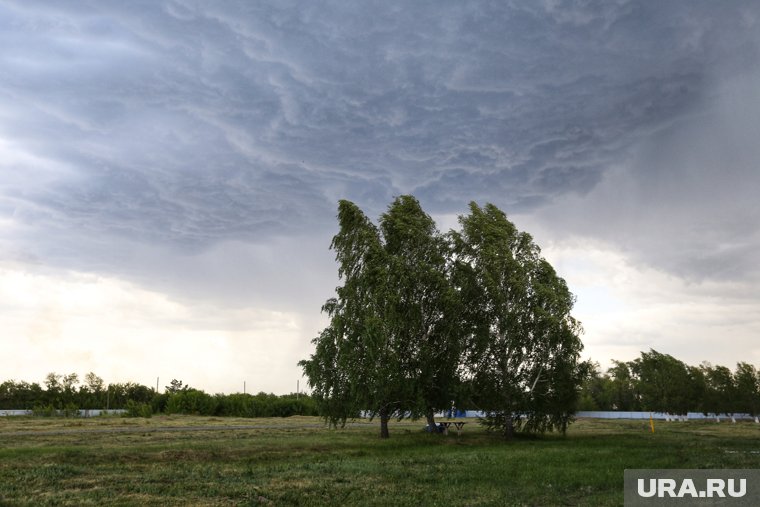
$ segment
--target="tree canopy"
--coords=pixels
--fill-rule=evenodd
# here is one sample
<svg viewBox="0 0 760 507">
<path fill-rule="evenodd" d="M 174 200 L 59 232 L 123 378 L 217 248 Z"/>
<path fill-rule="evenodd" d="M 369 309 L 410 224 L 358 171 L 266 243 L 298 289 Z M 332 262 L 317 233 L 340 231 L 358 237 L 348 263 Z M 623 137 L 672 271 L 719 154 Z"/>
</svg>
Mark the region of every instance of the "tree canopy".
<svg viewBox="0 0 760 507">
<path fill-rule="evenodd" d="M 460 217 L 461 232 L 454 232 L 457 273 L 456 283 L 465 295 L 467 333 L 470 338 L 465 361 L 474 389 L 474 401 L 487 412 L 486 423 L 511 437 L 516 425 L 533 432 L 556 428 L 564 431 L 574 410 L 581 373 L 578 360 L 582 345 L 579 338 L 580 325 L 570 314 L 575 300 L 563 279 L 558 277 L 552 266 L 540 256 L 540 250 L 528 233 L 520 232 L 495 205 L 490 204 L 482 208 L 471 202 L 469 215 Z"/>
</svg>

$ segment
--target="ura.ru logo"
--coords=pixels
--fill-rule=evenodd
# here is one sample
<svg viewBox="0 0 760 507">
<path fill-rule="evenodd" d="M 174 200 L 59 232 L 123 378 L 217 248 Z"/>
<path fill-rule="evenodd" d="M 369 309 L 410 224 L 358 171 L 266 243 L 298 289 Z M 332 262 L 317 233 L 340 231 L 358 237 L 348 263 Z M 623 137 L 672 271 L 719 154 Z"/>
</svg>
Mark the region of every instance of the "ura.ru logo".
<svg viewBox="0 0 760 507">
<path fill-rule="evenodd" d="M 698 489 L 691 478 L 687 478 L 680 481 L 668 478 L 644 479 L 638 478 L 637 492 L 640 497 L 648 498 L 655 497 L 663 498 L 667 496 L 673 498 L 726 498 L 727 496 L 735 498 L 742 497 L 746 494 L 746 479 L 706 479 L 706 489 Z"/>
</svg>

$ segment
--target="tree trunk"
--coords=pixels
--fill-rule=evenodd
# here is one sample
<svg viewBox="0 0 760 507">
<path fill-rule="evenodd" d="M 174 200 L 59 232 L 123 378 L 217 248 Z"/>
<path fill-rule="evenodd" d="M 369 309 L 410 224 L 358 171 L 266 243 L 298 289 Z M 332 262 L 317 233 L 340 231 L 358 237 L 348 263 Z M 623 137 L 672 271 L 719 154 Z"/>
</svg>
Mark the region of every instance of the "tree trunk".
<svg viewBox="0 0 760 507">
<path fill-rule="evenodd" d="M 505 439 L 510 440 L 514 437 L 514 428 L 513 419 L 511 413 L 510 413 L 505 416 L 504 435 Z"/>
<path fill-rule="evenodd" d="M 389 417 L 388 411 L 386 407 L 380 408 L 380 438 L 385 439 L 389 438 L 389 431 L 388 427 Z"/>
<path fill-rule="evenodd" d="M 426 412 L 426 418 L 428 426 L 431 430 L 436 427 L 434 426 L 436 425 L 434 417 L 434 413 L 432 408 L 428 408 Z"/>
</svg>

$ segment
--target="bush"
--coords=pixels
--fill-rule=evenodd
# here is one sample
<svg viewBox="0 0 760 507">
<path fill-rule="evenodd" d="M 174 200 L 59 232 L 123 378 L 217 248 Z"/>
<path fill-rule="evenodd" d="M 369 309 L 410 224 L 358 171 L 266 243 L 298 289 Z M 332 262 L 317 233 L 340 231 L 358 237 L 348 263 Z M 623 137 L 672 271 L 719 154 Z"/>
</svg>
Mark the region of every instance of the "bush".
<svg viewBox="0 0 760 507">
<path fill-rule="evenodd" d="M 65 404 L 63 409 L 60 415 L 67 418 L 72 417 L 79 417 L 80 415 L 79 409 L 78 405 L 72 402 L 70 402 Z"/>
<path fill-rule="evenodd" d="M 166 408 L 170 394 L 165 393 L 163 394 L 154 394 L 151 401 L 151 405 L 153 413 L 162 413 L 166 412 Z"/>
<path fill-rule="evenodd" d="M 217 415 L 218 402 L 216 398 L 202 391 L 194 389 L 187 390 L 170 394 L 166 406 L 166 413 L 169 414 L 210 415 Z"/>
<path fill-rule="evenodd" d="M 58 414 L 52 404 L 48 404 L 46 405 L 35 405 L 32 411 L 33 416 L 40 417 L 52 417 Z"/>
<path fill-rule="evenodd" d="M 127 400 L 126 408 L 125 417 L 141 417 L 148 418 L 152 417 L 153 411 L 151 405 L 147 403 L 139 403 L 133 400 Z"/>
</svg>

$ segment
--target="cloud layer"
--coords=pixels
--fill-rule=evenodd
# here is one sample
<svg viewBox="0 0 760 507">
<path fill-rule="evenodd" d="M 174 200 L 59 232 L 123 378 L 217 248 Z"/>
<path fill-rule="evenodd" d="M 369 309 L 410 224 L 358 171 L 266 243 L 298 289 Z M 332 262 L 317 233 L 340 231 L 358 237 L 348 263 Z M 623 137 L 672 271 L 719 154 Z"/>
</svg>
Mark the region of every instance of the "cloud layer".
<svg viewBox="0 0 760 507">
<path fill-rule="evenodd" d="M 347 197 L 376 217 L 396 194 L 413 193 L 438 217 L 463 212 L 469 200 L 490 201 L 534 227 L 551 243 L 584 241 L 598 244 L 640 266 L 695 283 L 730 282 L 735 296 L 758 302 L 756 252 L 760 246 L 759 173 L 760 8 L 756 3 L 587 1 L 493 2 L 374 2 L 360 6 L 337 2 L 98 2 L 82 0 L 64 4 L 0 1 L 0 260 L 15 266 L 46 266 L 125 279 L 190 304 L 191 299 L 277 311 L 311 313 L 336 284 L 328 247 L 337 201 Z M 301 343 L 315 333 L 304 328 Z"/>
</svg>

